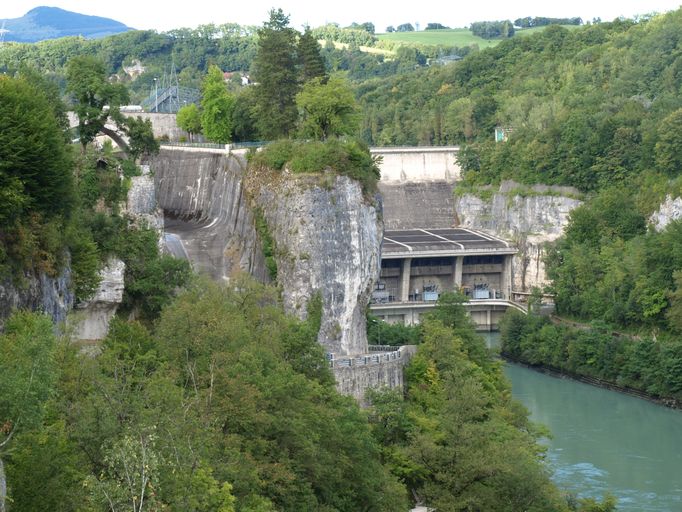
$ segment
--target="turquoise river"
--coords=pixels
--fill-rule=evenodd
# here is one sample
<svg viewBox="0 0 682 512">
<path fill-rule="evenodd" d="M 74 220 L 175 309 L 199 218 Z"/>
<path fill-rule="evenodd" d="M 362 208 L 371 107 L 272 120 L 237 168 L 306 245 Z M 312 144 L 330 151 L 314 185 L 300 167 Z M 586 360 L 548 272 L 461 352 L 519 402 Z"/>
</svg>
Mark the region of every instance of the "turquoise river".
<svg viewBox="0 0 682 512">
<path fill-rule="evenodd" d="M 567 379 L 551 376 L 517 365 L 507 363 L 504 371 L 511 382 L 514 397 L 527 407 L 533 420 L 547 426 L 553 437 L 543 441 L 548 447 L 547 458 L 553 472 L 554 481 L 562 488 L 581 497 L 601 497 L 608 491 L 618 499 L 618 510 L 638 512 L 682 511 L 682 411 L 672 410 L 641 399 Z M 487 338 L 490 345 L 499 344 L 499 333 L 494 333 Z"/>
</svg>

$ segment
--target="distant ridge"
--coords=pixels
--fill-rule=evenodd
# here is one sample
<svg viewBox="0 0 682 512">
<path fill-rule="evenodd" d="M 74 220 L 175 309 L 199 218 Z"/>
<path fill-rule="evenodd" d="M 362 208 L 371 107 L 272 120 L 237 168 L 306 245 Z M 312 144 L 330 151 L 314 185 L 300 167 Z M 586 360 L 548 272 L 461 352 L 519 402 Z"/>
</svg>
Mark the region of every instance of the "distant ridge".
<svg viewBox="0 0 682 512">
<path fill-rule="evenodd" d="M 40 6 L 33 9 L 20 18 L 0 20 L 0 27 L 5 21 L 5 41 L 28 42 L 33 42 L 69 36 L 81 36 L 92 39 L 124 32 L 133 29 L 120 22 L 107 18 L 80 14 L 55 7 Z"/>
</svg>

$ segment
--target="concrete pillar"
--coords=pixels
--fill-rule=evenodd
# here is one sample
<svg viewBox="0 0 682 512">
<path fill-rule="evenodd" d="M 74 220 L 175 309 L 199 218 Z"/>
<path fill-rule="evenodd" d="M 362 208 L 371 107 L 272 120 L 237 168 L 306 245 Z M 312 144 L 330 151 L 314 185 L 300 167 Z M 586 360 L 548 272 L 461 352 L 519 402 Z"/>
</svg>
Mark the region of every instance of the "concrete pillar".
<svg viewBox="0 0 682 512">
<path fill-rule="evenodd" d="M 400 285 L 399 293 L 401 302 L 408 302 L 409 297 L 409 293 L 411 272 L 411 258 L 406 258 L 402 260 L 402 264 L 400 281 L 399 285 Z"/>
<path fill-rule="evenodd" d="M 511 272 L 512 255 L 506 255 L 504 259 L 501 280 L 501 289 L 504 295 L 504 299 L 511 300 L 511 289 L 512 285 Z"/>
<path fill-rule="evenodd" d="M 454 267 L 453 281 L 455 289 L 459 289 L 462 284 L 462 276 L 463 262 L 464 256 L 459 256 L 455 258 Z"/>
<path fill-rule="evenodd" d="M 486 312 L 486 328 L 488 331 L 492 331 L 492 314 L 491 309 L 487 309 Z"/>
</svg>

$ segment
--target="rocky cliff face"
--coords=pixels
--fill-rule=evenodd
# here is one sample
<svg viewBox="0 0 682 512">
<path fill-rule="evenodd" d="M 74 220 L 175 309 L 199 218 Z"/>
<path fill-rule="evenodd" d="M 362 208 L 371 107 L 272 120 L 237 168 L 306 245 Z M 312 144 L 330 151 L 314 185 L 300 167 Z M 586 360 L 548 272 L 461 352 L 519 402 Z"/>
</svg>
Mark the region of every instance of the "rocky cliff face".
<svg viewBox="0 0 682 512">
<path fill-rule="evenodd" d="M 120 260 L 111 258 L 100 271 L 100 283 L 98 289 L 90 299 L 76 305 L 78 313 L 75 317 L 76 323 L 73 338 L 79 340 L 102 340 L 108 333 L 109 325 L 123 299 L 125 264 Z"/>
<path fill-rule="evenodd" d="M 272 173 L 258 180 L 261 184 L 251 186 L 255 203 L 262 211 L 276 245 L 275 252 L 278 270 L 278 281 L 282 286 L 285 309 L 301 318 L 305 318 L 309 300 L 319 292 L 323 303 L 322 323 L 318 339 L 328 352 L 339 354 L 361 354 L 367 351 L 365 312 L 380 266 L 380 250 L 383 228 L 375 207 L 366 200 L 358 183 L 346 177 L 331 174 L 322 178 L 326 185 L 321 187 L 319 176 L 298 177 L 288 176 L 283 178 Z"/>
<path fill-rule="evenodd" d="M 123 299 L 124 285 L 125 264 L 119 259 L 110 259 L 100 271 L 100 284 L 98 289 L 90 299 L 76 305 L 77 314 L 74 319 L 75 324 L 74 339 L 85 341 L 101 340 L 107 335 L 110 323 Z M 154 185 L 154 180 L 150 173 L 149 166 L 142 166 L 142 175 L 132 178 L 126 201 L 122 213 L 132 218 L 136 223 L 156 230 L 161 234 L 163 227 L 163 213 L 158 206 Z"/>
<path fill-rule="evenodd" d="M 512 267 L 513 279 L 512 286 L 515 291 L 528 291 L 535 286 L 542 287 L 548 283 L 543 260 L 546 243 L 554 241 L 562 235 L 571 210 L 583 203 L 579 200 L 562 194 L 577 194 L 577 191 L 563 187 L 535 186 L 524 195 L 515 194 L 518 185 L 506 181 L 489 201 L 471 194 L 465 194 L 455 198 L 455 208 L 460 226 L 483 230 L 512 241 L 519 247 L 519 253 L 514 257 Z"/>
<path fill-rule="evenodd" d="M 255 230 L 253 216 L 246 202 L 243 183 L 245 164 L 244 158 L 217 153 L 164 150 L 148 162 L 153 173 L 157 200 L 165 215 L 165 231 L 171 234 L 177 247 L 169 248 L 175 255 L 182 254 L 189 259 L 195 270 L 208 275 L 217 280 L 226 280 L 234 271 L 246 271 L 263 281 L 268 279 L 265 264 Z"/>
<path fill-rule="evenodd" d="M 48 276 L 43 273 L 38 275 L 26 274 L 19 283 L 15 283 L 10 280 L 0 282 L 0 327 L 1 329 L 5 319 L 16 309 L 27 309 L 44 312 L 53 318 L 53 322 L 60 323 L 66 320 L 67 313 L 73 308 L 74 296 L 70 290 L 71 274 L 70 266 L 66 264 L 60 275 L 53 277 Z"/>
<path fill-rule="evenodd" d="M 160 232 L 163 230 L 163 212 L 158 204 L 155 188 L 154 178 L 151 174 L 149 165 L 142 165 L 142 176 L 136 176 L 132 178 L 130 188 L 127 195 L 127 199 L 125 207 L 122 213 L 132 217 L 138 224 L 145 224 L 149 227 L 155 229 Z"/>
<path fill-rule="evenodd" d="M 649 221 L 657 231 L 662 231 L 671 222 L 682 218 L 682 198 L 676 197 L 674 200 L 671 195 L 667 195 L 665 201 L 660 205 L 659 210 L 655 212 L 650 216 Z"/>
</svg>

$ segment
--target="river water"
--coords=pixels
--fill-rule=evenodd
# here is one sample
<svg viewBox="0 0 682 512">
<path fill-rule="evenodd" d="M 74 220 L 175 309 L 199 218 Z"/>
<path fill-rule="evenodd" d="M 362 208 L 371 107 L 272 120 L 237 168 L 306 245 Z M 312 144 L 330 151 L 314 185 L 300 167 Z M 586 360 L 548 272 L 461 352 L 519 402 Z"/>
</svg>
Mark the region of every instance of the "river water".
<svg viewBox="0 0 682 512">
<path fill-rule="evenodd" d="M 554 377 L 518 365 L 506 363 L 505 372 L 512 384 L 513 396 L 528 408 L 532 420 L 548 427 L 553 437 L 543 441 L 548 447 L 547 458 L 553 472 L 553 479 L 562 488 L 581 497 L 602 497 L 607 491 L 618 498 L 618 511 L 647 512 L 682 511 L 682 412 L 666 408 L 641 399 L 567 379 Z M 496 345 L 500 334 L 494 333 L 488 339 L 489 344 Z"/>
</svg>

